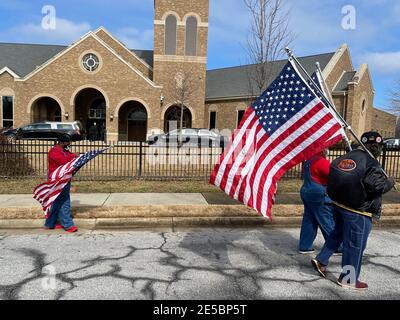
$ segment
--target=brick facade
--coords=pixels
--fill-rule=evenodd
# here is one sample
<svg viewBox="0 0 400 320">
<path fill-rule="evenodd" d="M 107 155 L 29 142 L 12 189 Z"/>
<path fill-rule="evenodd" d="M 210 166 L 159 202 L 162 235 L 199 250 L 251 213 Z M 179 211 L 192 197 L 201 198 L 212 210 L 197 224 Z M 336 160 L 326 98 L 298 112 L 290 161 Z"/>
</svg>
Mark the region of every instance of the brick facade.
<svg viewBox="0 0 400 320">
<path fill-rule="evenodd" d="M 342 45 L 335 54 L 323 71 L 323 75 L 326 80 L 327 85 L 332 94 L 333 101 L 338 111 L 345 119 L 359 137 L 366 131 L 372 130 L 384 133 L 394 133 L 396 126 L 396 118 L 394 115 L 375 109 L 373 105 L 374 97 L 374 91 L 371 76 L 367 65 L 364 63 L 356 73 L 352 81 L 348 83 L 348 89 L 343 92 L 333 92 L 336 86 L 342 77 L 344 73 L 354 71 L 349 49 L 347 45 Z M 206 101 L 206 113 L 205 126 L 208 126 L 209 116 L 210 111 L 217 111 L 217 128 L 221 130 L 226 128 L 233 132 L 237 125 L 237 110 L 244 110 L 251 102 L 246 98 L 230 101 L 222 99 L 220 100 Z"/>
<path fill-rule="evenodd" d="M 190 77 L 191 84 L 188 89 L 189 97 L 184 103 L 191 112 L 192 116 L 192 127 L 203 127 L 205 115 L 204 101 L 205 97 L 206 73 L 209 5 L 208 0 L 155 0 L 155 18 L 154 69 L 154 82 L 163 84 L 163 105 L 160 122 L 163 123 L 165 114 L 169 107 L 176 104 L 176 92 L 177 78 L 180 75 L 184 77 Z M 177 35 L 176 56 L 165 55 L 164 48 L 165 20 L 170 13 L 177 17 Z M 196 16 L 198 23 L 198 39 L 197 56 L 185 56 L 185 49 L 186 27 L 186 18 L 189 16 Z"/>
<path fill-rule="evenodd" d="M 77 44 L 68 50 L 62 52 L 61 56 L 55 57 L 52 61 L 35 72 L 22 81 L 12 81 L 6 72 L 0 76 L 0 88 L 11 88 L 15 92 L 14 107 L 14 127 L 22 126 L 32 121 L 32 106 L 40 97 L 50 97 L 56 100 L 60 105 L 63 120 L 80 120 L 76 116 L 75 100 L 83 89 L 96 89 L 106 102 L 107 108 L 106 119 L 109 138 L 113 140 L 118 139 L 118 113 L 122 102 L 128 99 L 142 102 L 148 114 L 148 129 L 151 131 L 161 127 L 159 114 L 160 106 L 160 97 L 162 88 L 156 85 L 132 66 L 128 65 L 118 54 L 98 38 L 94 33 L 90 33 Z M 80 58 L 84 52 L 93 52 L 100 57 L 102 62 L 98 72 L 93 75 L 83 70 Z M 66 113 L 70 116 L 66 119 Z M 113 114 L 113 120 L 110 119 Z"/>
<path fill-rule="evenodd" d="M 376 131 L 377 131 L 385 138 L 391 138 L 396 137 L 396 119 L 392 114 L 382 111 L 383 110 L 374 109 L 372 115 L 371 126 L 371 130 Z"/>
<path fill-rule="evenodd" d="M 245 110 L 250 103 L 248 98 L 230 100 L 225 98 L 210 100 L 206 99 L 206 73 L 208 37 L 209 0 L 155 0 L 154 35 L 154 63 L 151 67 L 103 28 L 89 33 L 78 41 L 23 78 L 14 78 L 11 73 L 6 71 L 0 74 L 0 96 L 14 96 L 14 127 L 22 126 L 31 122 L 40 108 L 35 106 L 39 98 L 46 97 L 53 99 L 60 107 L 62 121 L 82 120 L 88 124 L 88 105 L 99 99 L 104 99 L 106 106 L 106 114 L 105 121 L 109 140 L 130 139 L 131 123 L 128 119 L 133 112 L 139 110 L 148 114 L 145 129 L 147 135 L 163 131 L 165 117 L 170 107 L 177 104 L 175 94 L 179 77 L 187 73 L 191 76 L 191 94 L 185 105 L 190 110 L 192 127 L 209 127 L 210 112 L 216 112 L 216 127 L 220 130 L 226 129 L 230 132 L 237 127 L 238 112 Z M 371 77 L 367 66 L 363 65 L 348 85 L 346 92 L 333 93 L 333 98 L 338 110 L 358 134 L 371 129 L 392 134 L 395 130 L 395 117 L 373 108 L 374 93 Z M 332 92 L 344 73 L 354 71 L 349 50 L 346 45 L 342 45 L 335 54 L 323 71 L 328 87 Z M 165 20 L 170 15 L 175 15 L 177 22 L 176 55 L 166 55 L 164 50 L 165 44 Z M 197 52 L 195 56 L 185 56 L 186 30 L 186 19 L 191 16 L 197 17 Z M 94 73 L 83 69 L 82 59 L 88 52 L 97 55 L 100 60 L 100 66 Z"/>
</svg>

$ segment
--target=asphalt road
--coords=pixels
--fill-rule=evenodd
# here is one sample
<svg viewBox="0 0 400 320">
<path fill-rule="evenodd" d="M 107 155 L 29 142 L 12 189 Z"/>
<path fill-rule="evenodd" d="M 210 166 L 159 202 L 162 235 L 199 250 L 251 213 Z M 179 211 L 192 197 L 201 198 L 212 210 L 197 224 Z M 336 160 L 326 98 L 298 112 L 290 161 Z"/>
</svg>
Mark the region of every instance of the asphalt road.
<svg viewBox="0 0 400 320">
<path fill-rule="evenodd" d="M 361 293 L 342 289 L 333 282 L 319 277 L 310 266 L 310 257 L 296 253 L 299 229 L 261 229 L 197 229 L 174 232 L 159 230 L 155 231 L 87 232 L 71 235 L 56 231 L 48 231 L 0 233 L 0 299 L 7 299 L 206 299 L 389 299 L 400 299 L 400 230 L 373 230 L 365 256 L 362 279 L 370 284 L 370 290 Z M 339 274 L 341 257 L 333 257 L 330 266 L 332 280 Z M 316 249 L 322 247 L 322 239 L 318 237 Z"/>
</svg>

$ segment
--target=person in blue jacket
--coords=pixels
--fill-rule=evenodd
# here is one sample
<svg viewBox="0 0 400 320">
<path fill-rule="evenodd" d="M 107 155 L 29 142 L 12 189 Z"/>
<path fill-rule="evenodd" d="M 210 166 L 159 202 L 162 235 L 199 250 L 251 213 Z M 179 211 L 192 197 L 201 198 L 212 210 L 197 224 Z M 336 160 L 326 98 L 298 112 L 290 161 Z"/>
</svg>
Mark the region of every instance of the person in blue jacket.
<svg viewBox="0 0 400 320">
<path fill-rule="evenodd" d="M 335 225 L 334 216 L 334 212 L 331 199 L 328 196 L 326 191 L 330 167 L 330 162 L 326 157 L 329 150 L 325 149 L 320 153 L 308 160 L 304 164 L 304 182 L 300 192 L 302 200 L 304 204 L 304 214 L 301 228 L 299 246 L 299 253 L 306 254 L 314 252 L 313 244 L 317 236 L 318 228 L 320 228 L 325 241 L 333 230 Z M 336 254 L 339 254 L 340 250 L 339 248 Z"/>
</svg>

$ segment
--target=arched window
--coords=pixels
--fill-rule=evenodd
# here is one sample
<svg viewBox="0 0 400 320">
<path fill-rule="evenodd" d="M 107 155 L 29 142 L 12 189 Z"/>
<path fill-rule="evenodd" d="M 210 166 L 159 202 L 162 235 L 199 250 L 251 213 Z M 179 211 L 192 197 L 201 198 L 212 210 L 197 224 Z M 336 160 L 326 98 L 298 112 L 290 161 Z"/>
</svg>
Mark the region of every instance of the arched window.
<svg viewBox="0 0 400 320">
<path fill-rule="evenodd" d="M 164 119 L 164 132 L 168 132 L 175 129 L 180 129 L 181 110 L 182 110 L 180 106 L 172 106 L 165 112 Z M 192 115 L 189 109 L 185 108 L 183 112 L 183 119 L 182 117 L 183 123 L 183 128 L 191 128 L 192 126 Z"/>
<path fill-rule="evenodd" d="M 366 100 L 363 100 L 362 104 L 361 113 L 362 114 L 364 114 L 366 109 Z"/>
<path fill-rule="evenodd" d="M 197 48 L 198 28 L 198 22 L 196 17 L 192 16 L 191 16 L 187 18 L 186 25 L 186 36 L 185 51 L 185 55 L 190 56 L 197 56 Z"/>
<path fill-rule="evenodd" d="M 104 99 L 102 98 L 94 100 L 90 107 L 89 112 L 89 118 L 92 119 L 105 119 L 106 117 L 106 103 Z"/>
<path fill-rule="evenodd" d="M 176 55 L 177 41 L 177 19 L 174 15 L 170 15 L 166 18 L 165 27 L 165 54 L 168 55 Z"/>
<path fill-rule="evenodd" d="M 135 121 L 147 121 L 147 114 L 144 110 L 136 109 L 128 114 L 128 120 Z"/>
</svg>

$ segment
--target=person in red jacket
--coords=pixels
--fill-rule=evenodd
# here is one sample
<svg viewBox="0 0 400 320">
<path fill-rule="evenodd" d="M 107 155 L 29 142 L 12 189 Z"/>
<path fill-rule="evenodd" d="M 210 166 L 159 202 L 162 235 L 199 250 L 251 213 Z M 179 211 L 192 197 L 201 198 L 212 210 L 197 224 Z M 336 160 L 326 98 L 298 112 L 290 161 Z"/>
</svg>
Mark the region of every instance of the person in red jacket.
<svg viewBox="0 0 400 320">
<path fill-rule="evenodd" d="M 70 198 L 70 183 L 68 183 L 54 202 L 51 208 L 49 217 L 46 219 L 45 226 L 48 229 L 60 229 L 62 228 L 68 232 L 77 232 L 77 228 L 74 224 L 71 213 Z M 50 177 L 56 169 L 76 158 L 78 156 L 70 152 L 71 139 L 69 135 L 62 135 L 59 139 L 56 145 L 49 151 L 48 158 L 48 176 Z"/>
<path fill-rule="evenodd" d="M 333 213 L 333 208 L 331 199 L 327 195 L 326 189 L 330 168 L 330 163 L 326 156 L 328 150 L 325 150 L 308 160 L 304 163 L 304 182 L 301 191 L 301 198 L 304 204 L 304 214 L 301 228 L 299 246 L 299 252 L 303 254 L 314 252 L 313 243 L 317 235 L 318 227 L 320 228 L 325 239 L 326 240 L 334 228 L 335 224 Z M 340 250 L 336 253 L 339 254 Z"/>
</svg>

